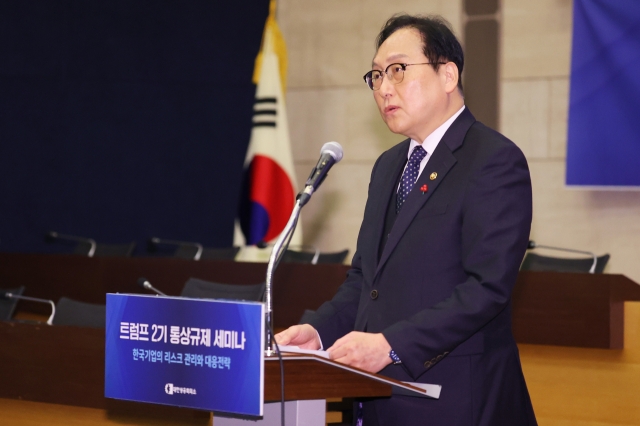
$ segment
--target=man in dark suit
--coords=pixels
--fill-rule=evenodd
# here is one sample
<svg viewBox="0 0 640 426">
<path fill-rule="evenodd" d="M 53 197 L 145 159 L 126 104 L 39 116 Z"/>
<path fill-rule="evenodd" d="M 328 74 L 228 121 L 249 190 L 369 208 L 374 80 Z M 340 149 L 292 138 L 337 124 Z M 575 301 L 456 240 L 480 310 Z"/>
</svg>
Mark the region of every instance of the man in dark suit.
<svg viewBox="0 0 640 426">
<path fill-rule="evenodd" d="M 469 425 L 497 426 L 536 425 L 535 417 L 521 369 L 518 351 L 511 330 L 511 293 L 528 242 L 532 211 L 531 186 L 527 163 L 520 149 L 505 137 L 477 122 L 464 104 L 460 79 L 464 57 L 459 43 L 443 19 L 401 15 L 390 18 L 379 35 L 372 70 L 365 76 L 383 119 L 390 129 L 409 138 L 379 156 L 372 170 L 367 202 L 352 265 L 346 280 L 332 300 L 322 305 L 308 324 L 291 327 L 276 336 L 278 343 L 317 349 L 327 346 L 331 359 L 400 380 L 443 385 L 439 400 L 395 395 L 362 403 L 363 425 Z"/>
</svg>

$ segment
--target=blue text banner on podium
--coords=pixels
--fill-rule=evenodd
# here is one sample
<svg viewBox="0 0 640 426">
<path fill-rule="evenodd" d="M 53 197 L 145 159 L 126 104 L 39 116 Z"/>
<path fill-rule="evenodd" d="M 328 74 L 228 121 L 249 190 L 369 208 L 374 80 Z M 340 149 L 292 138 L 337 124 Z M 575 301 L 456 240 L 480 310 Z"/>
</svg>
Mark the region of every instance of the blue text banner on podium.
<svg viewBox="0 0 640 426">
<path fill-rule="evenodd" d="M 257 416 L 262 416 L 264 376 L 264 304 L 254 302 L 241 302 L 135 295 L 107 294 L 105 374 L 105 397 Z"/>
</svg>

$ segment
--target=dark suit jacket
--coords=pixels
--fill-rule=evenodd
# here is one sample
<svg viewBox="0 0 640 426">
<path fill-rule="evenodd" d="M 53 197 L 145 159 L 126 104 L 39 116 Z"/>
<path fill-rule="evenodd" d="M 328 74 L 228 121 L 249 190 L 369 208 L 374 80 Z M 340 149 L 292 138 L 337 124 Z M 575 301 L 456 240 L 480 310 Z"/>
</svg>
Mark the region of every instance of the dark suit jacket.
<svg viewBox="0 0 640 426">
<path fill-rule="evenodd" d="M 394 202 L 398 179 L 406 162 L 410 141 L 406 140 L 382 154 L 373 167 L 366 206 L 352 265 L 345 282 L 331 301 L 324 304 L 309 322 L 318 330 L 325 347 L 331 346 L 337 339 L 353 330 L 382 333 L 402 361 L 402 365 L 389 365 L 380 373 L 401 380 L 443 385 L 440 400 L 434 400 L 396 395 L 364 403 L 364 425 L 530 425 L 536 422 L 521 369 L 517 346 L 512 335 L 510 297 L 529 238 L 532 210 L 531 184 L 527 163 L 520 149 L 505 137 L 481 124 L 466 108 L 446 132 L 392 224 L 385 244 L 383 238 L 389 203 Z M 427 192 L 420 191 L 427 184 Z"/>
</svg>

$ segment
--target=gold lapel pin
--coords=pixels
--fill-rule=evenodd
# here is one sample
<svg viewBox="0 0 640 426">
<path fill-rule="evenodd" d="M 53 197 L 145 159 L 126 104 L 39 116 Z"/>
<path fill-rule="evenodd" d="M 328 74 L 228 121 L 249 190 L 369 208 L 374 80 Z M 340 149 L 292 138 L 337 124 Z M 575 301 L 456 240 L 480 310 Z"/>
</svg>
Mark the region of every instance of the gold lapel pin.
<svg viewBox="0 0 640 426">
<path fill-rule="evenodd" d="M 435 180 L 437 177 L 437 172 L 432 172 L 430 175 L 430 180 Z"/>
</svg>

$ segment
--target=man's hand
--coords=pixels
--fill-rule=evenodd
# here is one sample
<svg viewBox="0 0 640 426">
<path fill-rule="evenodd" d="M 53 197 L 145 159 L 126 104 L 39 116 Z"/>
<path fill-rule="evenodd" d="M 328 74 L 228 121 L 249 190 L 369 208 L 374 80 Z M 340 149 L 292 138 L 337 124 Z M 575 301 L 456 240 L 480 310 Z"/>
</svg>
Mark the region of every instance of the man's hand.
<svg viewBox="0 0 640 426">
<path fill-rule="evenodd" d="M 306 349 L 319 350 L 321 347 L 319 336 L 315 328 L 308 324 L 302 324 L 293 326 L 275 335 L 276 342 L 280 345 L 291 345 Z"/>
<path fill-rule="evenodd" d="M 380 332 L 376 334 L 360 332 L 352 332 L 337 340 L 328 350 L 331 359 L 373 373 L 377 373 L 392 362 L 389 356 L 391 347 L 385 338 Z"/>
</svg>

